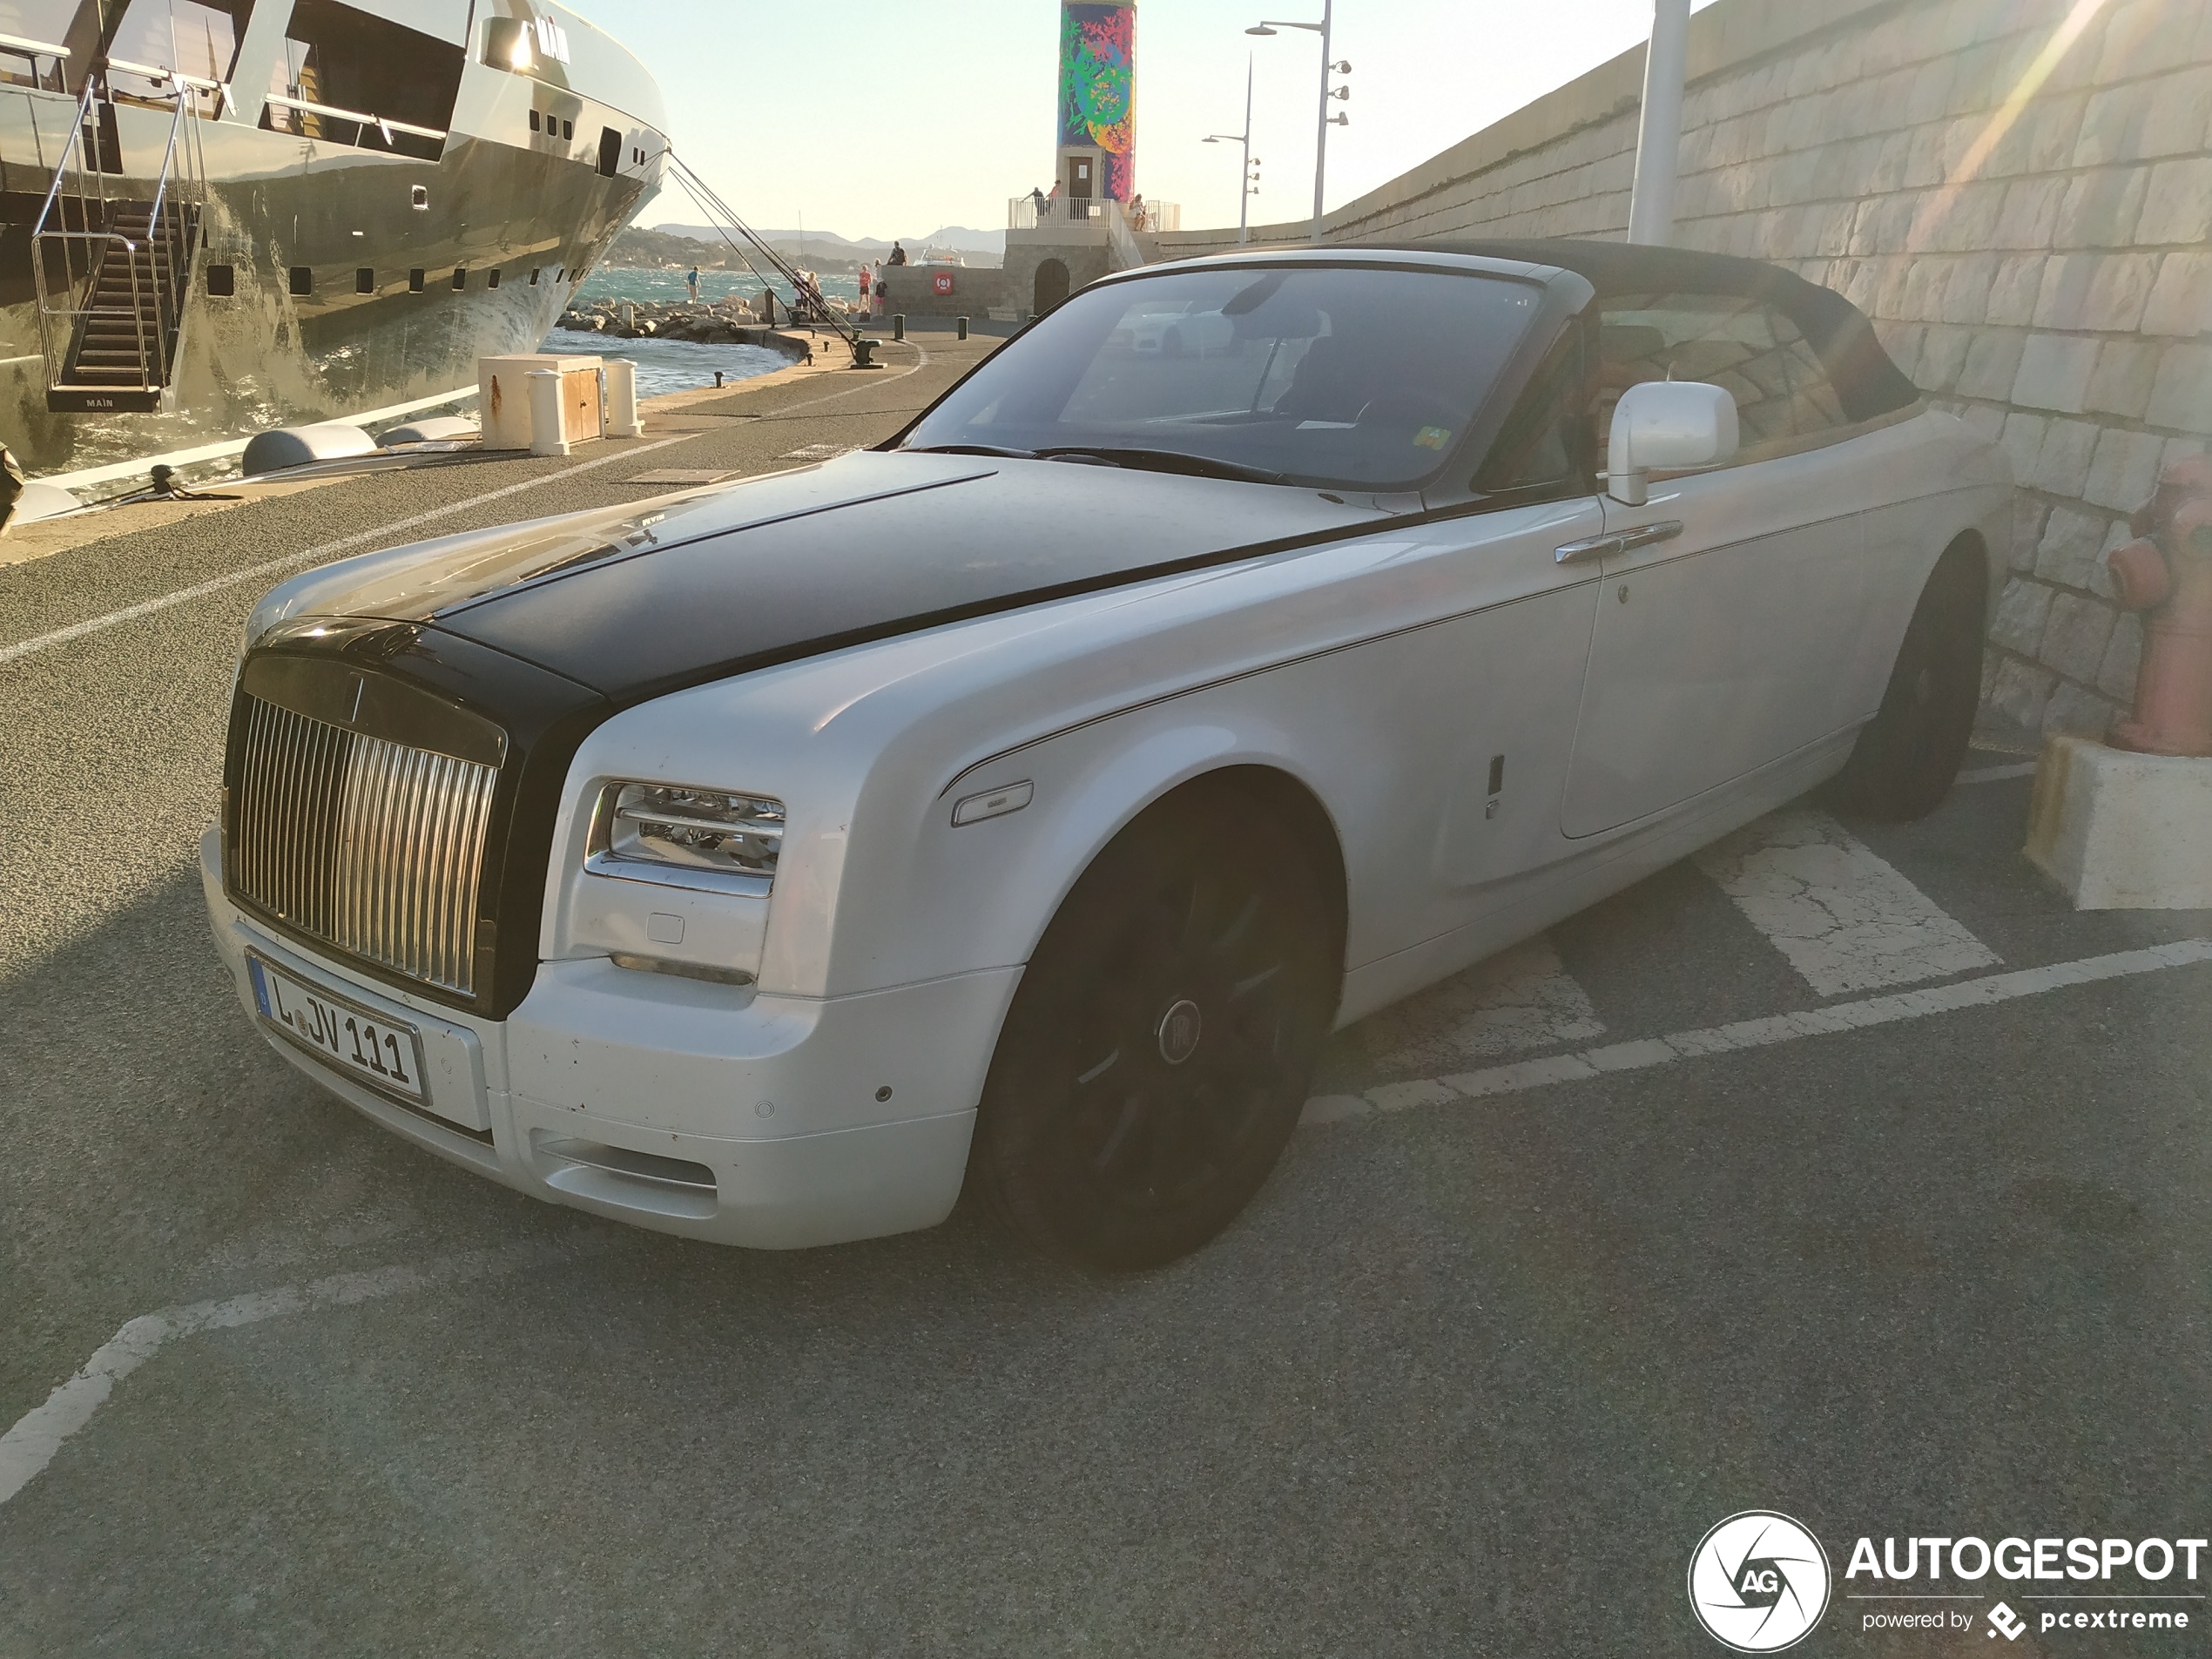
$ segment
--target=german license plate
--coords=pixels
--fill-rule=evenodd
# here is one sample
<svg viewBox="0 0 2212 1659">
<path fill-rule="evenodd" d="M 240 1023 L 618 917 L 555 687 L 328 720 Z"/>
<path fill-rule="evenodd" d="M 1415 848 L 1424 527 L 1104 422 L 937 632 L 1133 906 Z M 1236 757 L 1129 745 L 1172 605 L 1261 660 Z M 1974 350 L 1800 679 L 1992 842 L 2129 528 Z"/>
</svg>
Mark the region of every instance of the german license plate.
<svg viewBox="0 0 2212 1659">
<path fill-rule="evenodd" d="M 249 951 L 247 962 L 258 1011 L 280 1034 L 356 1081 L 416 1104 L 427 1104 L 418 1034 L 414 1027 L 390 1020 Z"/>
</svg>

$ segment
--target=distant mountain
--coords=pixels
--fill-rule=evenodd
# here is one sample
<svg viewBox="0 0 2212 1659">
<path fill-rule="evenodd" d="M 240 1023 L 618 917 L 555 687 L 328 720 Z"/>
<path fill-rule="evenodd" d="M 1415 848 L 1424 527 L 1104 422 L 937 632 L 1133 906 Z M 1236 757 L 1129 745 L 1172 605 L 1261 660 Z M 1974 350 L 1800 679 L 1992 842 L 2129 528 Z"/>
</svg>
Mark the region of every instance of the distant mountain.
<svg viewBox="0 0 2212 1659">
<path fill-rule="evenodd" d="M 850 260 L 873 260 L 887 255 L 893 245 L 889 239 L 847 239 L 830 232 L 810 229 L 802 233 L 797 229 L 756 227 L 758 234 L 779 250 L 797 250 L 802 244 L 808 256 L 834 257 Z M 1003 258 L 1005 233 L 948 225 L 924 236 L 901 236 L 899 239 L 913 253 L 925 247 L 951 249 L 997 260 Z M 665 223 L 652 228 L 661 234 L 718 242 L 721 235 L 711 226 Z"/>
</svg>

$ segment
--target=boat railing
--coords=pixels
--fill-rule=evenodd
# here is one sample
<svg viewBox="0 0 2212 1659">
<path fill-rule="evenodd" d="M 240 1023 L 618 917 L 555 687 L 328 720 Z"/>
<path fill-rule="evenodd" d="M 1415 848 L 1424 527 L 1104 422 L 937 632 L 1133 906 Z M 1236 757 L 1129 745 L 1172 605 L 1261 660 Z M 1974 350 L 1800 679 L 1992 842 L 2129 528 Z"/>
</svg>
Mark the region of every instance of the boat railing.
<svg viewBox="0 0 2212 1659">
<path fill-rule="evenodd" d="M 266 95 L 271 126 L 307 138 L 336 137 L 309 130 L 308 117 L 319 123 L 338 122 L 354 125 L 361 136 L 372 130 L 381 132 L 386 150 L 398 149 L 394 135 L 420 138 L 442 145 L 448 136 L 448 132 L 368 111 L 355 111 L 292 96 L 272 93 Z M 276 117 L 277 111 L 284 111 L 287 118 L 280 123 Z"/>
<path fill-rule="evenodd" d="M 67 46 L 0 31 L 0 78 L 14 80 L 22 78 L 3 65 L 6 60 L 21 58 L 30 63 L 28 84 L 42 90 L 59 91 L 65 91 L 65 66 L 71 53 Z M 41 60 L 52 59 L 51 79 Z"/>
<path fill-rule="evenodd" d="M 172 120 L 150 200 L 121 182 L 125 164 L 105 115 L 111 96 L 98 74 L 89 76 L 32 236 L 33 273 L 50 404 L 62 393 L 154 395 L 169 383 L 204 206 L 204 152 L 198 116 L 199 93 L 217 84 L 163 70 L 158 78 L 171 84 Z M 91 374 L 86 358 L 97 347 L 107 374 Z M 124 65 L 124 73 L 146 74 L 144 66 Z M 133 371 L 127 383 L 116 374 L 128 366 Z"/>
</svg>

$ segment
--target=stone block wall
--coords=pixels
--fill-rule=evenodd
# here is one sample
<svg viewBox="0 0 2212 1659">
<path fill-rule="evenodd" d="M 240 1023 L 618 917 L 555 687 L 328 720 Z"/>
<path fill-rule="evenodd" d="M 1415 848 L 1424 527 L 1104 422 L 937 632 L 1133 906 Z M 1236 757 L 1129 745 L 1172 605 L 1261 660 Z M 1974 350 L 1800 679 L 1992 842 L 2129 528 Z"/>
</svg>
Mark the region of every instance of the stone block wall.
<svg viewBox="0 0 2212 1659">
<path fill-rule="evenodd" d="M 2102 561 L 2167 460 L 2202 451 L 2212 435 L 2212 5 L 2175 0 L 1722 0 L 1694 17 L 1675 239 L 1683 245 L 1775 260 L 1844 293 L 1871 316 L 1895 359 L 1930 397 L 2006 448 L 2022 489 L 1984 691 L 1989 723 L 2020 732 L 2101 732 L 2132 688 L 2141 640 L 2137 619 L 2114 606 Z M 1331 215 L 1330 240 L 1400 240 L 1464 236 L 1622 236 L 1627 220 L 1643 65 L 1640 46 Z M 1229 244 L 1233 231 L 1163 237 L 1165 258 Z M 1303 226 L 1256 233 L 1255 239 L 1305 240 Z"/>
</svg>

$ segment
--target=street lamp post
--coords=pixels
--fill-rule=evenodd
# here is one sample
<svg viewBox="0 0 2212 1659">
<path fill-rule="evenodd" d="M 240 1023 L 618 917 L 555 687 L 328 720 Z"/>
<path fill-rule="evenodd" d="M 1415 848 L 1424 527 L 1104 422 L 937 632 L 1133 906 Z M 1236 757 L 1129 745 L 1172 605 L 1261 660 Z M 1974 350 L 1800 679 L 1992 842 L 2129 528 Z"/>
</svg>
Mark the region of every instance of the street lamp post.
<svg viewBox="0 0 2212 1659">
<path fill-rule="evenodd" d="M 1252 61 L 1248 53 L 1247 96 L 1243 132 L 1236 135 L 1221 134 L 1209 135 L 1203 142 L 1236 141 L 1241 145 L 1243 159 L 1240 172 L 1239 246 L 1248 241 L 1248 214 L 1249 199 L 1256 191 L 1251 148 L 1252 86 Z"/>
<path fill-rule="evenodd" d="M 1332 118 L 1328 109 L 1330 98 L 1348 99 L 1349 88 L 1339 87 L 1331 91 L 1330 75 L 1350 73 L 1349 62 L 1332 64 L 1330 58 L 1330 37 L 1332 18 L 1332 0 L 1324 0 L 1324 17 L 1319 24 L 1268 19 L 1245 31 L 1251 36 L 1273 36 L 1279 29 L 1291 28 L 1319 34 L 1322 54 L 1312 239 L 1318 244 L 1322 239 L 1324 189 L 1326 135 L 1330 125 L 1348 125 L 1348 114 L 1340 112 Z"/>
</svg>

